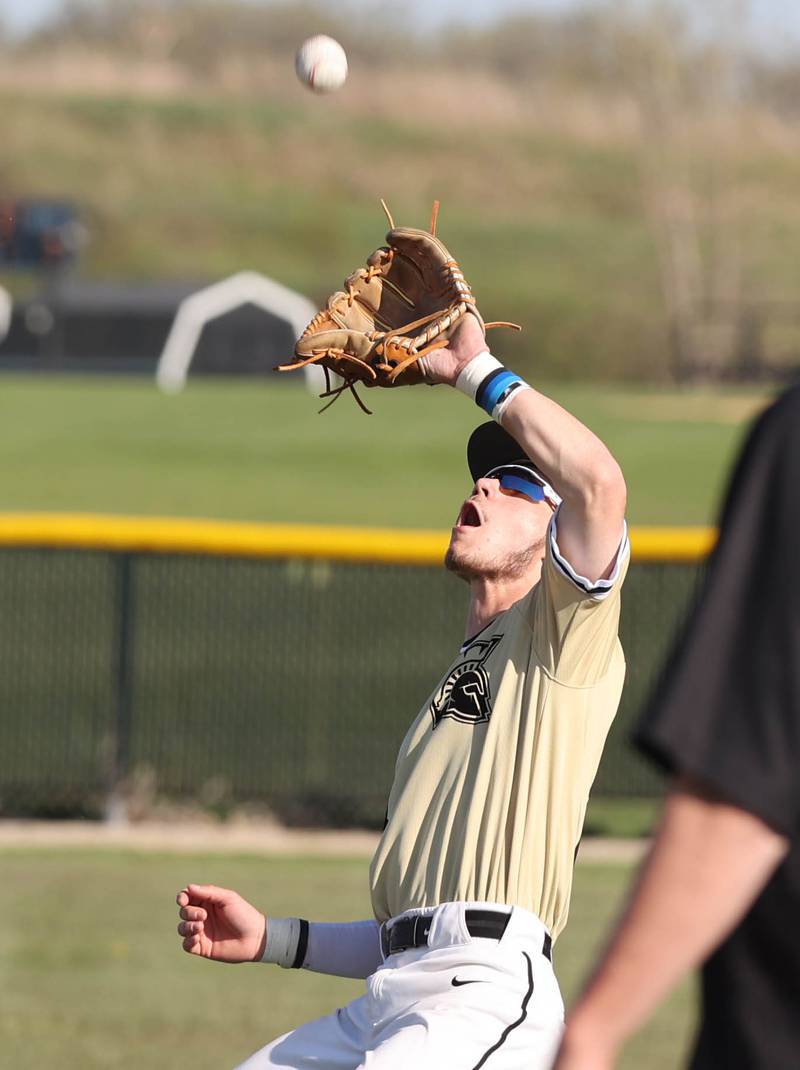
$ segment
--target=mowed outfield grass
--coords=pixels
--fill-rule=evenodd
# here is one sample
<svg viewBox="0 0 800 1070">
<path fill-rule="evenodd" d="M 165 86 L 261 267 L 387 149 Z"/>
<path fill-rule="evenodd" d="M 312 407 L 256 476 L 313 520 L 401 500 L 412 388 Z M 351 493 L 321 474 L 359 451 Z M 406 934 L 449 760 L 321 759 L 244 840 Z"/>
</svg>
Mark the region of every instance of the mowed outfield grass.
<svg viewBox="0 0 800 1070">
<path fill-rule="evenodd" d="M 57 1066 L 62 1070 L 215 1070 L 231 1066 L 281 1032 L 344 1003 L 359 993 L 359 983 L 305 973 L 288 973 L 272 967 L 219 965 L 190 958 L 180 951 L 174 893 L 189 879 L 231 885 L 275 915 L 299 914 L 319 919 L 344 920 L 369 916 L 365 860 L 149 854 L 126 851 L 4 849 L 0 855 L 0 1048 L 2 1064 L 20 1070 Z M 624 895 L 632 871 L 628 865 L 583 863 L 577 866 L 571 921 L 556 947 L 556 967 L 568 1003 L 574 995 Z M 672 1070 L 682 1062 L 695 1014 L 693 985 L 684 984 L 626 1051 L 621 1070 Z"/>
<path fill-rule="evenodd" d="M 482 416 L 467 400 L 446 388 L 363 392 L 375 415 L 363 416 L 349 397 L 342 397 L 329 412 L 318 416 L 319 400 L 292 382 L 194 380 L 180 397 L 161 396 L 151 380 L 115 377 L 4 376 L 0 377 L 0 450 L 4 459 L 0 511 L 69 511 L 224 518 L 247 520 L 447 528 L 469 483 L 464 464 L 464 440 Z M 714 520 L 724 477 L 746 425 L 768 396 L 751 390 L 687 391 L 548 383 L 538 384 L 601 435 L 621 462 L 629 483 L 629 520 L 636 524 L 705 524 Z"/>
</svg>

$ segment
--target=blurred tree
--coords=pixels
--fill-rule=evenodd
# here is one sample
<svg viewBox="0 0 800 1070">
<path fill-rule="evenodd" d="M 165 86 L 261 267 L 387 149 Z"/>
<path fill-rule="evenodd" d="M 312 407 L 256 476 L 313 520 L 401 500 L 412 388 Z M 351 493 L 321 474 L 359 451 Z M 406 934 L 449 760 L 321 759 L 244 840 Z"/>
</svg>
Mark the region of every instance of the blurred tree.
<svg viewBox="0 0 800 1070">
<path fill-rule="evenodd" d="M 385 61 L 393 54 L 413 54 L 414 50 L 405 47 L 410 34 L 400 9 L 383 1 L 375 4 L 368 20 L 358 17 L 355 5 L 344 0 L 335 9 L 329 4 L 307 0 L 277 0 L 273 3 L 255 4 L 239 0 L 68 0 L 46 25 L 31 35 L 27 46 L 40 49 L 73 44 L 97 48 L 128 57 L 176 61 L 205 81 L 214 77 L 224 60 L 232 55 L 257 64 L 268 56 L 283 56 L 294 51 L 301 40 L 313 33 L 326 33 L 338 38 L 352 57 L 369 66 Z"/>
<path fill-rule="evenodd" d="M 517 85 L 558 84 L 617 94 L 624 86 L 639 98 L 661 96 L 660 112 L 666 108 L 665 89 L 673 97 L 669 108 L 705 106 L 719 91 L 735 67 L 739 99 L 795 110 L 800 100 L 800 62 L 796 56 L 747 50 L 744 39 L 748 0 L 708 0 L 702 7 L 682 0 L 657 0 L 645 5 L 636 0 L 587 0 L 583 8 L 543 13 L 528 12 L 502 16 L 485 26 L 458 19 L 434 33 L 415 24 L 405 7 L 390 0 L 374 0 L 365 19 L 363 3 L 351 0 L 265 0 L 65 0 L 62 6 L 20 46 L 41 50 L 78 44 L 131 58 L 177 61 L 207 85 L 227 57 L 235 56 L 254 65 L 266 57 L 283 57 L 310 33 L 328 33 L 340 39 L 355 63 L 364 68 L 438 65 L 491 72 Z"/>
<path fill-rule="evenodd" d="M 749 58 L 746 75 L 747 79 L 746 90 L 748 98 L 761 103 L 785 119 L 795 121 L 800 115 L 800 62 L 796 54 L 782 56 L 757 54 Z"/>
<path fill-rule="evenodd" d="M 747 267 L 741 182 L 736 162 L 743 113 L 744 31 L 747 20 L 747 0 L 718 0 L 706 9 L 707 31 L 701 35 L 684 7 L 670 0 L 660 0 L 644 14 L 636 14 L 628 0 L 621 0 L 614 13 L 617 27 L 621 77 L 627 81 L 640 110 L 640 154 L 644 201 L 657 246 L 673 359 L 673 374 L 677 381 L 724 378 L 746 367 L 753 373 L 761 357 L 752 351 L 754 336 L 745 292 L 753 284 Z"/>
</svg>

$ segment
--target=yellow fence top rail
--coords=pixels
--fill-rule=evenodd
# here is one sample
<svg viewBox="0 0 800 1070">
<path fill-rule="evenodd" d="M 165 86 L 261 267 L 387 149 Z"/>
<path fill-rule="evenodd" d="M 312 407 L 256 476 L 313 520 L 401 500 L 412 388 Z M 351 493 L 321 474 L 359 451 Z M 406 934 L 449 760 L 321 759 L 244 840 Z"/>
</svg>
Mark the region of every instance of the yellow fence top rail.
<svg viewBox="0 0 800 1070">
<path fill-rule="evenodd" d="M 148 553 L 173 553 L 266 558 L 312 558 L 339 561 L 419 565 L 436 565 L 442 562 L 450 533 L 438 530 L 424 530 L 254 523 L 210 520 L 111 516 L 88 514 L 0 513 L 0 546 L 66 548 Z M 633 559 L 639 562 L 702 562 L 712 547 L 717 533 L 711 528 L 641 528 L 631 529 Z"/>
<path fill-rule="evenodd" d="M 630 532 L 633 561 L 645 562 L 696 563 L 705 560 L 713 548 L 717 537 L 716 529 L 708 527 L 633 527 Z"/>
</svg>

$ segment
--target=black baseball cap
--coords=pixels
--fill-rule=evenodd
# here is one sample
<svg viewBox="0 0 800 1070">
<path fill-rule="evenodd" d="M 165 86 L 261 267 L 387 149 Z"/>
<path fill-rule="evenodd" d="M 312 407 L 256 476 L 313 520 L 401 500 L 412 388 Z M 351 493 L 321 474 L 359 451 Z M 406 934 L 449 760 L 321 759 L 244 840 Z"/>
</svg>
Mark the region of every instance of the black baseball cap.
<svg viewBox="0 0 800 1070">
<path fill-rule="evenodd" d="M 512 436 L 495 421 L 489 421 L 478 426 L 471 434 L 467 446 L 467 457 L 469 469 L 474 482 L 501 467 L 507 465 L 525 467 L 546 490 L 546 496 L 556 507 L 561 500 L 546 478 L 535 466 Z"/>
<path fill-rule="evenodd" d="M 488 421 L 475 429 L 470 436 L 467 446 L 467 456 L 468 464 L 473 480 L 484 477 L 488 472 L 502 465 L 511 464 L 531 465 L 530 461 L 512 436 L 494 421 Z"/>
</svg>

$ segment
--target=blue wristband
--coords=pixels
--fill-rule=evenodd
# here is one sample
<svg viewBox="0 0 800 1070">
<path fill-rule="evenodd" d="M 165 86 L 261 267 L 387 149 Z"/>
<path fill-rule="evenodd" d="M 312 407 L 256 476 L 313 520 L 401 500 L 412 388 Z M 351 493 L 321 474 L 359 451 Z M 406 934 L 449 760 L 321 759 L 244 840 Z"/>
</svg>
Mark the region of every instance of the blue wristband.
<svg viewBox="0 0 800 1070">
<path fill-rule="evenodd" d="M 520 389 L 529 386 L 523 379 L 505 367 L 501 366 L 495 369 L 486 376 L 479 385 L 475 397 L 476 403 L 481 407 L 491 416 L 496 419 L 496 410 L 503 408 L 513 393 Z"/>
</svg>

